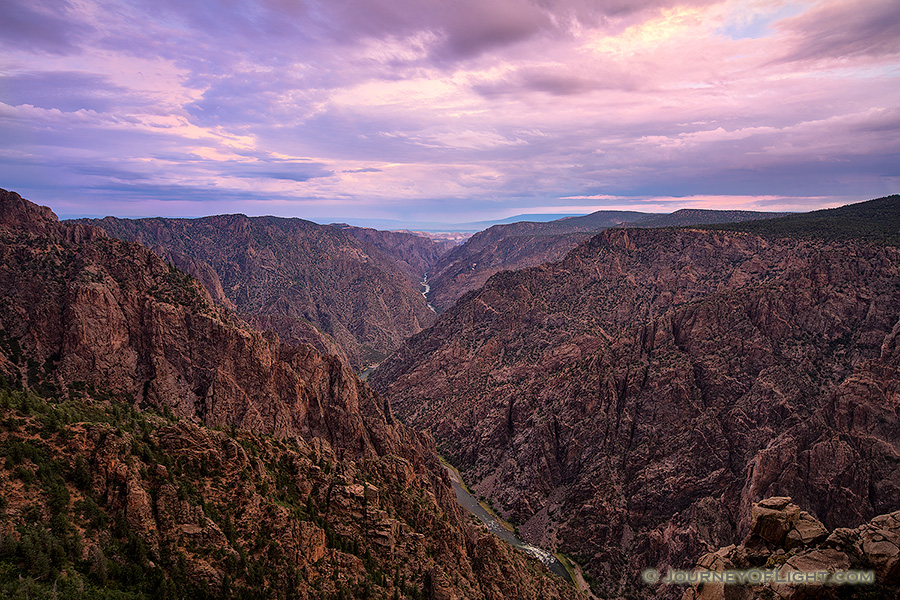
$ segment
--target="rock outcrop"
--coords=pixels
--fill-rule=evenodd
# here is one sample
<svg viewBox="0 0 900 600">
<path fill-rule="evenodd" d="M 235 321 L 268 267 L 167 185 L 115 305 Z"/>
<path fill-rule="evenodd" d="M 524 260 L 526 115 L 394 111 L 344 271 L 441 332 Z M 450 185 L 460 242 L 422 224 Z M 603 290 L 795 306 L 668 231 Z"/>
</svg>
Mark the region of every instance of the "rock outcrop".
<svg viewBox="0 0 900 600">
<path fill-rule="evenodd" d="M 462 471 L 478 493 L 491 498 L 502 513 L 517 522 L 526 541 L 559 548 L 584 562 L 600 597 L 644 593 L 639 574 L 647 566 L 685 568 L 709 548 L 729 545 L 749 531 L 750 504 L 771 495 L 791 496 L 830 528 L 852 526 L 897 509 L 900 495 L 900 294 L 900 249 L 847 241 L 768 239 L 751 235 L 685 230 L 608 230 L 579 246 L 558 263 L 493 276 L 482 289 L 467 294 L 430 329 L 414 337 L 378 369 L 372 380 L 404 421 L 433 432 L 441 448 Z"/>
<path fill-rule="evenodd" d="M 0 596 L 21 597 L 214 598 L 484 598 L 575 599 L 574 591 L 528 558 L 494 541 L 494 535 L 466 524 L 432 471 L 396 455 L 340 460 L 335 449 L 322 440 L 276 439 L 240 431 L 216 431 L 191 422 L 138 411 L 114 396 L 102 401 L 89 390 L 75 402 L 58 402 L 4 387 L 0 389 L 0 455 L 5 458 L 0 474 L 2 509 L 0 516 Z"/>
<path fill-rule="evenodd" d="M 719 582 L 694 582 L 682 595 L 682 600 L 756 600 L 778 598 L 783 600 L 857 598 L 895 598 L 900 596 L 900 511 L 879 516 L 856 528 L 839 528 L 830 533 L 821 522 L 792 502 L 790 497 L 767 498 L 754 504 L 749 535 L 740 545 L 731 545 L 706 554 L 700 558 L 694 571 L 695 579 L 699 579 L 701 573 L 733 571 L 746 573 L 754 569 L 768 573 L 767 582 L 730 584 Z M 839 576 L 854 582 L 842 584 L 837 583 Z M 800 575 L 813 581 L 795 583 Z"/>
</svg>

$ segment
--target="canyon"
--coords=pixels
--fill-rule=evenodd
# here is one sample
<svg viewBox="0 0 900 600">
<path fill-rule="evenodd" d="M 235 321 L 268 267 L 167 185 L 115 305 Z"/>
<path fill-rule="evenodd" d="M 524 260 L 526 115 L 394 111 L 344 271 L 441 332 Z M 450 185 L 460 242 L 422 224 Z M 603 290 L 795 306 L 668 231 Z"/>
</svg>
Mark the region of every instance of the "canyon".
<svg viewBox="0 0 900 600">
<path fill-rule="evenodd" d="M 583 242 L 558 262 L 492 276 L 483 287 L 462 297 L 427 330 L 409 339 L 370 379 L 406 423 L 434 433 L 440 447 L 480 494 L 492 499 L 503 515 L 517 523 L 526 541 L 561 550 L 578 558 L 597 583 L 593 591 L 603 598 L 646 594 L 640 574 L 644 568 L 688 568 L 708 549 L 735 543 L 749 530 L 752 503 L 768 496 L 789 496 L 829 527 L 856 527 L 878 515 L 895 511 L 900 493 L 900 287 L 900 252 L 897 247 L 838 235 L 823 237 L 794 228 L 795 236 L 765 235 L 710 229 L 609 229 Z M 897 215 L 900 198 L 892 197 L 813 217 L 830 219 L 827 231 L 838 231 L 850 212 Z M 660 597 L 677 597 L 677 590 L 660 590 Z"/>
<path fill-rule="evenodd" d="M 274 333 L 256 331 L 231 310 L 217 306 L 204 286 L 140 245 L 109 237 L 102 229 L 81 223 L 60 223 L 50 210 L 4 190 L 0 196 L 0 454 L 4 459 L 0 477 L 0 590 L 33 597 L 288 598 L 576 598 L 576 591 L 537 562 L 511 549 L 462 513 L 430 437 L 397 422 L 387 401 L 357 379 L 349 366 L 307 344 L 284 344 Z"/>
<path fill-rule="evenodd" d="M 199 219 L 107 219 L 60 222 L 50 210 L 0 190 L 0 548 L 0 590 L 37 596 L 118 593 L 123 597 L 346 598 L 573 598 L 586 596 L 528 555 L 561 551 L 582 566 L 594 598 L 817 598 L 806 588 L 647 585 L 644 570 L 776 567 L 872 568 L 879 578 L 876 588 L 837 589 L 838 597 L 894 597 L 899 590 L 896 513 L 900 494 L 900 196 L 825 211 L 761 220 L 765 213 L 681 211 L 668 215 L 608 212 L 547 222 L 494 226 L 455 246 L 411 234 L 278 218 L 229 215 Z M 518 527 L 520 552 L 496 537 L 458 504 L 479 505 L 440 461 L 438 452 L 455 465 L 472 491 Z M 418 285 L 425 278 L 440 316 L 430 309 Z M 354 374 L 368 366 L 372 388 Z"/>
<path fill-rule="evenodd" d="M 112 237 L 143 244 L 164 259 L 202 282 L 217 305 L 234 310 L 256 327 L 273 331 L 286 341 L 311 344 L 324 353 L 337 355 L 358 369 L 381 360 L 406 338 L 433 322 L 434 314 L 426 305 L 417 282 L 446 245 L 409 234 L 321 225 L 299 219 L 221 215 L 196 219 L 118 219 L 113 217 L 75 221 L 103 228 Z"/>
</svg>

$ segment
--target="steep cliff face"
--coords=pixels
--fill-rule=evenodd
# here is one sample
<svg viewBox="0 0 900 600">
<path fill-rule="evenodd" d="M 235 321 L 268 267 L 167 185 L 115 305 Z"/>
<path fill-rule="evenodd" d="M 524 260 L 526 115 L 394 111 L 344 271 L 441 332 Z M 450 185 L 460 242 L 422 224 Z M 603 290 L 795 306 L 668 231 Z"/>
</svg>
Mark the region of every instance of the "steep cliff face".
<svg viewBox="0 0 900 600">
<path fill-rule="evenodd" d="M 752 235 L 678 230 L 607 230 L 579 246 L 559 263 L 493 276 L 481 290 L 467 294 L 430 329 L 412 338 L 376 372 L 372 385 L 386 393 L 399 416 L 415 426 L 430 429 L 480 491 L 517 522 L 526 538 L 562 548 L 586 560 L 600 595 L 640 593 L 639 573 L 647 566 L 688 566 L 709 546 L 725 546 L 746 533 L 750 503 L 770 495 L 790 495 L 815 512 L 829 526 L 852 526 L 896 508 L 900 492 L 900 354 L 896 353 L 900 326 L 900 250 L 857 243 L 763 239 Z"/>
<path fill-rule="evenodd" d="M 564 218 L 548 222 L 521 222 L 494 226 L 472 236 L 466 243 L 443 256 L 434 267 L 429 302 L 441 310 L 446 310 L 467 291 L 478 289 L 494 274 L 502 270 L 516 270 L 561 260 L 568 252 L 599 231 L 628 223 L 634 227 L 663 227 L 747 221 L 773 218 L 785 214 L 748 211 L 732 211 L 685 209 L 669 214 L 650 214 L 631 211 L 599 211 L 585 216 Z"/>
<path fill-rule="evenodd" d="M 319 438 L 279 440 L 236 430 L 226 433 L 145 411 L 135 411 L 127 401 L 86 386 L 69 398 L 46 399 L 0 386 L 0 454 L 4 459 L 0 475 L 0 593 L 3 597 L 62 598 L 298 598 L 302 599 L 403 598 L 567 599 L 576 597 L 564 584 L 487 532 L 464 523 L 456 507 L 432 472 L 396 455 L 340 460 L 335 449 Z"/>
<path fill-rule="evenodd" d="M 407 232 L 399 231 L 387 231 L 344 225 L 336 225 L 351 236 L 365 244 L 374 247 L 396 260 L 399 267 L 407 276 L 412 283 L 417 284 L 422 281 L 424 275 L 432 270 L 439 259 L 445 254 L 457 246 L 453 241 L 433 239 Z"/>
<path fill-rule="evenodd" d="M 478 289 L 494 274 L 503 270 L 516 270 L 559 260 L 594 232 L 645 216 L 645 213 L 629 211 L 599 211 L 589 215 L 567 218 L 546 222 L 532 222 L 528 221 L 495 225 L 477 233 L 442 257 L 432 269 L 430 303 L 440 310 L 449 309 L 458 298 L 468 291 Z"/>
<path fill-rule="evenodd" d="M 80 224 L 63 226 L 31 205 L 24 205 L 25 217 L 18 217 L 6 194 L 3 199 L 0 295 L 6 308 L 2 317 L 2 330 L 32 352 L 31 358 L 43 364 L 49 360 L 64 382 L 80 381 L 130 395 L 139 403 L 169 408 L 179 416 L 194 416 L 208 425 L 233 425 L 249 430 L 282 435 L 319 436 L 371 454 L 375 441 L 363 422 L 360 409 L 372 405 L 370 389 L 360 385 L 348 367 L 308 346 L 291 347 L 281 344 L 276 336 L 261 334 L 213 304 L 207 291 L 192 278 L 169 266 L 143 246 L 109 238 L 101 229 Z M 325 413 L 347 416 L 343 422 L 325 422 Z M 14 374 L 29 385 L 28 372 Z M 372 418 L 385 418 L 378 406 Z M 28 216 L 41 218 L 32 226 Z"/>
<path fill-rule="evenodd" d="M 429 281 L 431 288 L 428 298 L 429 302 L 439 310 L 447 310 L 466 292 L 479 288 L 493 275 L 503 270 L 515 270 L 539 265 L 560 260 L 571 250 L 591 235 L 591 233 L 502 235 L 492 232 L 495 226 L 473 236 L 471 247 L 465 244 L 453 250 L 435 265 L 434 274 Z M 489 236 L 494 239 L 475 239 Z"/>
<path fill-rule="evenodd" d="M 397 423 L 385 401 L 355 377 L 349 367 L 307 345 L 287 346 L 271 333 L 259 333 L 213 302 L 205 288 L 140 245 L 109 238 L 101 229 L 80 224 L 60 224 L 51 212 L 5 191 L 0 193 L 0 405 L 3 416 L 0 440 L 7 470 L 0 474 L 2 497 L 0 560 L 17 567 L 0 572 L 0 584 L 19 593 L 29 584 L 45 594 L 61 578 L 63 588 L 90 585 L 159 596 L 272 597 L 438 597 L 445 598 L 572 597 L 574 593 L 536 564 L 503 547 L 464 519 L 429 438 Z M 19 567 L 31 580 L 6 578 Z M 116 524 L 110 531 L 98 526 L 100 521 Z"/>
<path fill-rule="evenodd" d="M 399 268 L 394 260 L 372 245 L 363 243 L 337 228 L 297 219 L 222 215 L 197 219 L 122 219 L 82 220 L 77 222 L 101 226 L 111 236 L 143 244 L 203 282 L 220 306 L 231 307 L 257 324 L 270 327 L 286 341 L 311 342 L 321 350 L 329 351 L 333 344 L 317 330 L 334 339 L 357 369 L 388 354 L 404 339 L 432 323 L 435 314 L 428 309 L 417 285 Z"/>
</svg>

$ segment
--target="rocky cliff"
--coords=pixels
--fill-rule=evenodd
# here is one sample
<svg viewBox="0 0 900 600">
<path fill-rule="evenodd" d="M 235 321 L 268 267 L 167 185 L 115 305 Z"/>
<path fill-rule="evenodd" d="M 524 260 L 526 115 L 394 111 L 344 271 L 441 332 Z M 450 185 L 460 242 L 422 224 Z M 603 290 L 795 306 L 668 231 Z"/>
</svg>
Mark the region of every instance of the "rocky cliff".
<svg viewBox="0 0 900 600">
<path fill-rule="evenodd" d="M 0 195 L 0 447 L 5 469 L 0 474 L 0 588 L 5 593 L 35 597 L 104 597 L 347 598 L 570 598 L 575 593 L 538 564 L 506 547 L 463 517 L 429 438 L 397 423 L 387 404 L 335 357 L 322 355 L 309 345 L 288 346 L 271 333 L 260 333 L 215 303 L 204 287 L 139 244 L 109 238 L 101 229 L 81 224 L 60 224 L 52 213 L 4 190 Z"/>
<path fill-rule="evenodd" d="M 68 397 L 47 399 L 5 387 L 0 388 L 0 511 L 0 596 L 12 598 L 204 598 L 389 599 L 529 598 L 534 600 L 575 598 L 574 592 L 542 567 L 483 530 L 466 523 L 432 471 L 394 454 L 340 460 L 336 449 L 319 438 L 281 440 L 238 430 L 215 430 L 148 410 L 136 411 L 127 399 L 85 386 Z"/>
<path fill-rule="evenodd" d="M 839 528 L 831 532 L 815 517 L 792 502 L 790 497 L 772 497 L 753 504 L 751 514 L 752 520 L 749 534 L 739 545 L 733 544 L 709 553 L 700 558 L 693 573 L 748 572 L 755 569 L 772 574 L 768 581 L 738 585 L 721 583 L 697 582 L 684 592 L 682 600 L 756 600 L 779 598 L 784 600 L 856 598 L 895 598 L 900 596 L 900 511 L 879 516 L 856 528 Z M 808 579 L 815 573 L 819 579 L 801 583 L 792 581 L 802 575 Z M 862 580 L 871 574 L 875 581 L 853 581 L 852 571 L 859 572 L 858 579 Z M 838 578 L 849 580 L 854 583 L 839 584 Z"/>
<path fill-rule="evenodd" d="M 650 214 L 631 211 L 600 211 L 580 217 L 569 217 L 547 222 L 521 222 L 493 226 L 474 235 L 462 245 L 443 256 L 433 268 L 429 301 L 440 310 L 446 310 L 467 291 L 478 289 L 494 274 L 502 270 L 517 270 L 560 260 L 580 243 L 603 229 L 628 224 L 633 227 L 664 227 L 747 221 L 778 217 L 784 214 L 749 211 L 732 211 L 685 209 L 669 214 Z"/>
<path fill-rule="evenodd" d="M 447 310 L 466 292 L 481 287 L 491 276 L 500 271 L 521 269 L 559 260 L 586 238 L 590 237 L 591 233 L 572 233 L 568 234 L 544 235 L 536 234 L 498 237 L 489 241 L 477 239 L 472 246 L 462 245 L 450 252 L 435 265 L 434 274 L 429 280 L 431 288 L 428 298 L 429 302 L 439 310 Z M 493 227 L 474 235 L 471 240 L 483 235 L 494 235 Z"/>
<path fill-rule="evenodd" d="M 77 222 L 100 226 L 112 237 L 141 243 L 202 282 L 220 306 L 231 307 L 258 326 L 271 328 L 286 341 L 314 344 L 321 351 L 333 352 L 336 345 L 356 368 L 377 361 L 397 347 L 400 342 L 433 322 L 434 314 L 426 305 L 418 286 L 394 260 L 370 243 L 361 242 L 340 229 L 297 219 L 221 215 L 197 219 L 121 219 L 81 220 Z"/>
<path fill-rule="evenodd" d="M 415 426 L 430 429 L 480 493 L 517 522 L 527 540 L 561 548 L 586 562 L 600 597 L 644 593 L 638 576 L 644 567 L 687 566 L 709 548 L 728 545 L 746 534 L 751 503 L 771 495 L 790 495 L 830 526 L 856 526 L 877 515 L 897 510 L 900 496 L 900 293 L 900 249 L 857 242 L 761 238 L 753 235 L 685 230 L 609 230 L 583 243 L 558 263 L 493 276 L 482 289 L 466 294 L 428 330 L 410 339 L 374 376 L 373 385 L 387 394 L 399 416 Z"/>
<path fill-rule="evenodd" d="M 369 228 L 357 227 L 341 224 L 335 224 L 341 229 L 362 243 L 372 246 L 396 260 L 399 267 L 407 276 L 411 282 L 417 285 L 422 281 L 425 274 L 431 271 L 439 259 L 445 254 L 456 247 L 456 243 L 449 240 L 439 240 L 403 231 L 385 231 Z"/>
</svg>

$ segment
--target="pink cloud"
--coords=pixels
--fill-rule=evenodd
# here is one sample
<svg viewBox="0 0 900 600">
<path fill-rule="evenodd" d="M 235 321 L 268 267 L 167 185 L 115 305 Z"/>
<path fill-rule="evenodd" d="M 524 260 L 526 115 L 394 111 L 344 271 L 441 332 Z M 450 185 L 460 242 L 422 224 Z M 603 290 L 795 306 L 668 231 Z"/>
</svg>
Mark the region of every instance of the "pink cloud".
<svg viewBox="0 0 900 600">
<path fill-rule="evenodd" d="M 783 60 L 796 61 L 837 60 L 843 62 L 870 62 L 886 56 L 896 56 L 900 51 L 900 7 L 894 0 L 840 0 L 821 3 L 812 9 L 792 18 L 786 19 L 777 24 L 778 31 L 791 38 L 784 50 Z"/>
<path fill-rule="evenodd" d="M 62 195 L 84 185 L 83 199 L 187 196 L 194 207 L 227 193 L 276 203 L 280 210 L 294 200 L 304 210 L 330 199 L 367 199 L 397 213 L 452 203 L 473 214 L 490 198 L 491 211 L 524 212 L 557 197 L 602 202 L 648 202 L 650 198 L 692 198 L 698 203 L 791 202 L 798 206 L 828 204 L 827 197 L 870 197 L 896 191 L 900 153 L 899 19 L 896 3 L 883 0 L 796 2 L 777 0 L 669 1 L 589 0 L 533 1 L 374 0 L 370 2 L 248 0 L 225 10 L 219 2 L 87 0 L 71 5 L 66 16 L 74 34 L 63 45 L 36 34 L 30 44 L 5 45 L 2 58 L 11 67 L 0 75 L 0 131 L 12 159 L 0 167 L 0 184 L 32 195 Z M 14 0 L 12 10 L 38 32 L 63 32 L 61 20 L 23 0 Z"/>
</svg>

